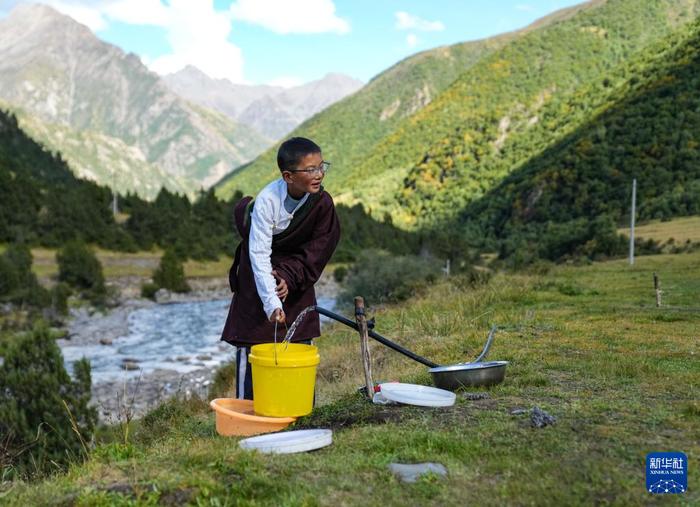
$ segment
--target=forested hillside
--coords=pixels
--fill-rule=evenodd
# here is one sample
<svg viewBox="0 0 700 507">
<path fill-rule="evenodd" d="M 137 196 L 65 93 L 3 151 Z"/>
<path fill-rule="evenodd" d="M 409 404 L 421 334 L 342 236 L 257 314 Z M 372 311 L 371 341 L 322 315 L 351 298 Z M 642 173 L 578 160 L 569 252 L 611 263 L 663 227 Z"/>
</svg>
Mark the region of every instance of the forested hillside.
<svg viewBox="0 0 700 507">
<path fill-rule="evenodd" d="M 153 199 L 162 186 L 173 192 L 187 193 L 193 196 L 195 192 L 191 181 L 169 174 L 164 170 L 140 157 L 137 150 L 117 138 L 95 132 L 74 130 L 64 124 L 43 121 L 24 109 L 0 100 L 0 109 L 10 112 L 15 116 L 21 129 L 34 140 L 47 147 L 56 146 L 52 140 L 61 139 L 60 147 L 61 157 L 66 161 L 76 177 L 90 180 L 116 189 L 121 192 L 125 192 L 129 189 L 139 188 L 140 195 Z"/>
<path fill-rule="evenodd" d="M 461 74 L 486 56 L 523 34 L 571 16 L 582 7 L 575 7 L 557 12 L 520 31 L 501 35 L 483 40 L 463 43 L 422 52 L 398 63 L 377 76 L 357 93 L 337 103 L 305 122 L 288 136 L 300 135 L 312 138 L 322 147 L 329 160 L 333 161 L 333 171 L 327 178 L 329 190 L 335 195 L 340 191 L 347 189 L 344 182 L 367 163 L 367 159 L 379 142 L 398 128 L 406 119 L 429 104 Z M 253 195 L 278 174 L 275 158 L 277 146 L 267 151 L 250 164 L 237 169 L 217 185 L 219 195 L 229 196 L 235 189 Z"/>
<path fill-rule="evenodd" d="M 521 32 L 422 53 L 402 62 L 377 77 L 361 91 L 306 122 L 295 134 L 316 138 L 334 165 L 324 184 L 336 198 L 344 232 L 338 260 L 352 259 L 359 248 L 380 247 L 402 254 L 422 249 L 453 258 L 470 246 L 499 251 L 502 257 L 519 262 L 541 257 L 557 259 L 572 255 L 617 254 L 623 246 L 615 228 L 627 206 L 630 178 L 640 179 L 640 218 L 665 217 L 698 212 L 696 153 L 699 119 L 695 117 L 698 0 L 655 0 L 641 4 L 631 0 L 589 3 L 555 14 Z M 272 150 L 225 181 L 218 190 L 228 202 L 204 192 L 193 205 L 183 196 L 162 190 L 153 206 L 132 195 L 121 200 L 129 219 L 119 226 L 108 211 L 109 191 L 83 182 L 68 185 L 72 190 L 62 193 L 43 182 L 22 193 L 35 167 L 6 174 L 2 191 L 8 196 L 0 218 L 0 242 L 26 237 L 31 242 L 54 246 L 78 234 L 101 245 L 121 249 L 175 247 L 183 256 L 210 257 L 230 252 L 235 244 L 230 225 L 230 204 L 242 193 L 253 193 L 278 174 Z M 6 166 L 36 152 L 36 157 L 48 157 L 65 172 L 65 162 L 34 147 L 19 155 L 7 150 Z M 10 117 L 4 121 L 15 132 L 17 123 Z"/>
<path fill-rule="evenodd" d="M 0 23 L 0 98 L 4 103 L 1 107 L 18 113 L 23 130 L 55 151 L 60 151 L 77 175 L 114 186 L 121 192 L 131 191 L 153 200 L 162 186 L 194 194 L 199 187 L 208 188 L 234 167 L 250 160 L 267 146 L 270 140 L 219 113 L 193 104 L 174 94 L 159 77 L 145 66 L 139 58 L 99 39 L 89 28 L 48 6 L 21 2 Z"/>
<path fill-rule="evenodd" d="M 132 194 L 119 199 L 121 209 L 130 215 L 126 223 L 120 224 L 116 222 L 111 210 L 112 195 L 110 190 L 93 182 L 76 178 L 60 154 L 50 152 L 26 135 L 19 127 L 15 116 L 0 110 L 0 242 L 22 242 L 32 245 L 57 247 L 72 239 L 80 239 L 107 248 L 131 251 L 156 245 L 163 247 L 176 247 L 183 256 L 212 257 L 232 250 L 233 234 L 229 225 L 229 203 L 216 199 L 212 192 L 202 193 L 194 205 L 184 196 L 161 190 L 155 202 L 149 203 Z"/>
<path fill-rule="evenodd" d="M 239 240 L 232 224 L 232 206 L 242 195 L 236 191 L 227 202 L 217 198 L 212 190 L 200 193 L 193 204 L 186 196 L 161 189 L 154 202 L 148 202 L 133 194 L 118 197 L 123 219 L 117 224 L 111 210 L 112 195 L 110 190 L 90 181 L 77 179 L 59 153 L 50 152 L 25 134 L 19 127 L 15 116 L 0 110 L 0 243 L 12 242 L 57 247 L 72 239 L 80 239 L 110 249 L 126 251 L 147 250 L 154 247 L 173 248 L 182 258 L 214 259 L 223 254 L 232 254 Z M 343 239 L 336 256 L 338 260 L 351 260 L 360 248 L 384 248 L 397 253 L 408 253 L 418 249 L 417 235 L 401 231 L 388 222 L 372 220 L 361 207 L 342 206 L 337 207 L 343 230 Z"/>
<path fill-rule="evenodd" d="M 553 18 L 522 35 L 489 41 L 488 49 L 473 45 L 470 65 L 464 65 L 461 73 L 444 76 L 457 79 L 426 106 L 413 114 L 404 114 L 391 130 L 383 128 L 382 122 L 363 121 L 360 117 L 368 108 L 357 101 L 371 99 L 371 83 L 364 90 L 314 118 L 295 132 L 319 140 L 334 168 L 327 178 L 327 186 L 340 203 L 362 203 L 376 218 L 390 213 L 395 224 L 405 228 L 428 228 L 456 215 L 473 200 L 479 198 L 511 172 L 589 121 L 629 76 L 618 71 L 644 55 L 648 47 L 696 17 L 698 1 L 660 0 L 641 3 L 633 0 L 611 0 L 607 2 L 591 2 Z M 231 177 L 222 188 L 224 196 L 229 186 L 239 185 L 244 192 L 254 191 L 275 173 L 275 163 L 270 152 Z M 429 71 L 422 61 L 410 59 L 402 63 L 414 73 L 441 74 L 434 66 Z M 388 97 L 406 80 L 389 80 L 391 69 L 375 81 L 385 83 Z M 429 53 L 429 62 L 438 61 L 435 53 Z M 345 146 L 351 148 L 352 158 L 346 156 Z M 342 123 L 344 117 L 349 119 L 351 128 Z M 350 115 L 342 107 L 352 107 Z M 573 100 L 578 108 L 569 108 Z"/>
<path fill-rule="evenodd" d="M 614 239 L 616 226 L 620 220 L 626 221 L 629 214 L 632 178 L 637 178 L 637 217 L 642 220 L 694 214 L 700 214 L 700 156 L 697 149 L 700 144 L 700 20 L 652 47 L 646 59 L 626 68 L 624 74 L 627 78 L 612 97 L 614 101 L 583 126 L 526 163 L 481 199 L 471 204 L 461 215 L 458 226 L 476 242 L 498 248 L 502 256 L 524 261 L 536 256 L 554 259 L 573 254 L 610 253 L 618 245 Z M 581 105 L 575 97 L 566 107 L 576 110 Z M 597 93 L 597 86 L 581 92 L 580 97 Z"/>
<path fill-rule="evenodd" d="M 109 208 L 111 197 L 109 190 L 87 181 L 76 179 L 61 156 L 47 151 L 31 139 L 20 129 L 14 116 L 0 111 L 0 242 L 24 241 L 30 243 L 35 242 L 52 245 L 74 237 L 77 231 L 81 231 L 87 241 L 95 241 L 102 237 L 107 243 L 116 241 L 117 229 Z"/>
<path fill-rule="evenodd" d="M 409 120 L 394 134 L 386 139 L 344 182 L 342 200 L 360 200 L 379 213 L 390 211 L 397 224 L 404 226 L 428 226 L 457 213 L 473 200 L 481 196 L 510 173 L 589 121 L 627 79 L 630 63 L 644 57 L 654 43 L 695 18 L 699 3 L 676 0 L 660 0 L 641 3 L 635 0 L 610 0 L 604 4 L 580 11 L 573 17 L 529 33 L 483 59 L 466 72 L 436 100 Z"/>
</svg>

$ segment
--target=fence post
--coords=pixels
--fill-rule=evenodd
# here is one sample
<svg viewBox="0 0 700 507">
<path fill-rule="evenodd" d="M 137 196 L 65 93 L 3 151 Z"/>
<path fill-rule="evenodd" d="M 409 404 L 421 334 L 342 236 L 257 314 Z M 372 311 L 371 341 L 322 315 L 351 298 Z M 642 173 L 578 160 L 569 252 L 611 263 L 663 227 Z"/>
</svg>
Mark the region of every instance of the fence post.
<svg viewBox="0 0 700 507">
<path fill-rule="evenodd" d="M 632 265 L 634 264 L 634 251 L 635 229 L 635 224 L 636 192 L 636 179 L 637 178 L 633 179 L 632 192 L 631 214 L 630 217 L 630 234 L 629 257 L 629 264 Z"/>
<path fill-rule="evenodd" d="M 660 282 L 656 272 L 653 273 L 654 286 L 656 297 L 656 308 L 661 307 L 661 293 Z"/>
<path fill-rule="evenodd" d="M 363 298 L 358 296 L 354 298 L 355 308 L 355 318 L 358 325 L 358 330 L 360 337 L 360 341 L 361 355 L 365 379 L 367 394 L 370 400 L 373 398 L 374 392 L 374 387 L 371 370 L 371 360 L 368 339 L 368 330 L 364 308 L 364 302 Z"/>
</svg>

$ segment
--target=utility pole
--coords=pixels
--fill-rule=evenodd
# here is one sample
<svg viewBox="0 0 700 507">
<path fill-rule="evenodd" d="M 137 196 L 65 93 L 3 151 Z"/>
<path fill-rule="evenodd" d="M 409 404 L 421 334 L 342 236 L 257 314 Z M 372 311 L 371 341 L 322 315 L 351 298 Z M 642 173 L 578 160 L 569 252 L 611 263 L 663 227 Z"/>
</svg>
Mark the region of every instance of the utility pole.
<svg viewBox="0 0 700 507">
<path fill-rule="evenodd" d="M 635 229 L 635 219 L 636 197 L 636 178 L 634 178 L 632 186 L 632 199 L 630 221 L 630 234 L 629 257 L 629 264 L 634 266 L 634 251 Z"/>
</svg>

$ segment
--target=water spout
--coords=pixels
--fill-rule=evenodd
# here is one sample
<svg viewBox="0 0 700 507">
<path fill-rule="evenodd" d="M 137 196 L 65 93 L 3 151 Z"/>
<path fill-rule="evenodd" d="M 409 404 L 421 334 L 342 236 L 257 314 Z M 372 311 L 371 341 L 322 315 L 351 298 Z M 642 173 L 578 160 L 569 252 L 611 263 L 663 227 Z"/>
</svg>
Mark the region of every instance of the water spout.
<svg viewBox="0 0 700 507">
<path fill-rule="evenodd" d="M 283 342 L 289 343 L 296 330 L 298 326 L 307 314 L 308 313 L 316 309 L 316 305 L 311 305 L 303 310 L 297 317 L 290 327 L 289 327 L 287 332 L 284 338 Z"/>
</svg>

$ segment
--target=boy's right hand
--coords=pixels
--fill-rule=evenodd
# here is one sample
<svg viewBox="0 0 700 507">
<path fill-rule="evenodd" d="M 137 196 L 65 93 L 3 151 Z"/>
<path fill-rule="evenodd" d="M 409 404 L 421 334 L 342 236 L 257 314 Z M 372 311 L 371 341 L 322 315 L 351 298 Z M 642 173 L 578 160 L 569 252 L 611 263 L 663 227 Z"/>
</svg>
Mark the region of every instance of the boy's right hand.
<svg viewBox="0 0 700 507">
<path fill-rule="evenodd" d="M 286 319 L 286 317 L 284 311 L 280 308 L 276 308 L 270 317 L 270 322 L 274 322 L 276 321 L 280 323 L 284 323 Z"/>
<path fill-rule="evenodd" d="M 288 287 L 286 282 L 283 278 L 279 276 L 276 270 L 273 270 L 272 273 L 276 280 L 278 284 L 276 287 L 276 293 L 283 303 L 288 295 Z"/>
</svg>

